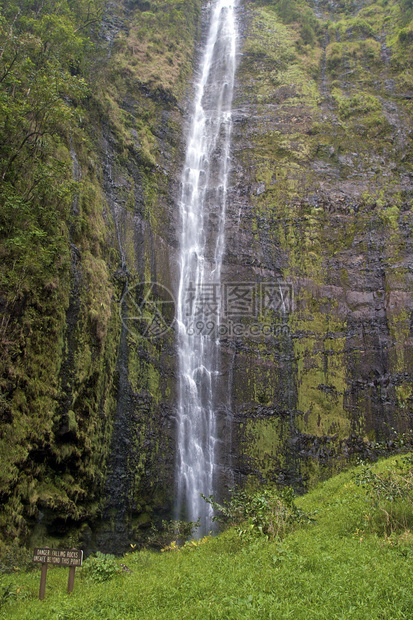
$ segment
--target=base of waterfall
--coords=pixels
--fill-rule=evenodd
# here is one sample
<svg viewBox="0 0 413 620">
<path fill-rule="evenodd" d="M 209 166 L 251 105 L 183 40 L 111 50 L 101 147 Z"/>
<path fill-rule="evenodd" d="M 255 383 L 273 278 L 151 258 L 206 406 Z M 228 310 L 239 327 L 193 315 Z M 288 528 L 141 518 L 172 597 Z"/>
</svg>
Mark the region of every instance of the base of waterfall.
<svg viewBox="0 0 413 620">
<path fill-rule="evenodd" d="M 38 572 L 15 572 L 2 577 L 2 603 L 0 607 L 0 618 L 13 619 L 55 617 L 76 619 L 93 617 L 158 620 L 205 618 L 252 619 L 282 619 L 307 620 L 311 618 L 330 619 L 375 619 L 396 620 L 411 617 L 413 584 L 413 571 L 409 570 L 413 553 L 413 537 L 410 529 L 396 529 L 391 533 L 385 533 L 385 515 L 367 501 L 364 487 L 357 484 L 366 468 L 360 466 L 326 481 L 305 496 L 296 499 L 297 506 L 307 513 L 318 511 L 312 524 L 299 526 L 282 538 L 268 541 L 264 536 L 252 536 L 246 541 L 232 528 L 213 538 L 207 537 L 179 549 L 172 541 L 164 553 L 145 550 L 130 553 L 117 560 L 113 559 L 119 569 L 110 580 L 100 583 L 80 571 L 76 589 L 70 596 L 63 594 L 67 578 L 65 571 L 53 570 L 48 577 L 48 591 L 46 601 L 37 601 Z M 396 475 L 400 455 L 371 465 L 371 477 Z M 400 510 L 401 502 L 393 501 L 394 510 Z"/>
</svg>

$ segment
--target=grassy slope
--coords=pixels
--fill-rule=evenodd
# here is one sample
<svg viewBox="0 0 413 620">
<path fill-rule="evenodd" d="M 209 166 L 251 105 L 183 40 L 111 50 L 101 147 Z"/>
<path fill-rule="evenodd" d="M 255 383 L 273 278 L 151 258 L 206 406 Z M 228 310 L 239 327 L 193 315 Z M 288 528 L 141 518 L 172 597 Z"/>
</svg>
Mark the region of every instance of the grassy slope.
<svg viewBox="0 0 413 620">
<path fill-rule="evenodd" d="M 298 502 L 307 511 L 318 511 L 316 523 L 293 532 L 284 541 L 276 543 L 259 542 L 243 547 L 232 530 L 193 550 L 162 554 L 145 551 L 129 555 L 122 560 L 133 572 L 129 574 L 124 573 L 101 585 L 83 579 L 79 570 L 73 595 L 65 594 L 68 570 L 58 569 L 49 571 L 46 601 L 40 602 L 36 599 L 40 572 L 2 576 L 0 595 L 7 586 L 11 595 L 0 610 L 0 618 L 49 618 L 74 620 L 78 618 L 146 618 L 150 619 L 193 618 L 260 618 L 329 619 L 333 618 L 382 619 L 394 620 L 413 617 L 413 573 L 411 569 L 413 542 L 409 533 L 401 539 L 382 539 L 368 531 L 366 516 L 370 509 L 363 490 L 355 485 L 350 472 L 346 472 L 325 482 Z M 377 465 L 373 469 L 382 471 L 395 461 L 394 457 Z"/>
</svg>

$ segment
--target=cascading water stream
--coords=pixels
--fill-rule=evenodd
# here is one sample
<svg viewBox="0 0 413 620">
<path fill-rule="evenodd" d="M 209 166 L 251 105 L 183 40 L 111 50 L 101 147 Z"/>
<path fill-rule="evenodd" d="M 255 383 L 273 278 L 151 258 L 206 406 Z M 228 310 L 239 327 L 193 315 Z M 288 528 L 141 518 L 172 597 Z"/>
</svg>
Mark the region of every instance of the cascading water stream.
<svg viewBox="0 0 413 620">
<path fill-rule="evenodd" d="M 177 305 L 179 380 L 178 393 L 176 491 L 176 517 L 194 521 L 201 517 L 200 534 L 209 531 L 212 525 L 212 509 L 201 497 L 201 493 L 207 496 L 215 492 L 218 446 L 216 413 L 218 404 L 219 353 L 218 330 L 220 317 L 219 294 L 225 239 L 225 223 L 232 120 L 231 111 L 235 71 L 237 34 L 233 0 L 216 0 L 209 10 L 209 27 L 195 91 L 195 101 L 186 150 L 180 206 L 182 229 L 180 248 L 180 278 Z"/>
</svg>

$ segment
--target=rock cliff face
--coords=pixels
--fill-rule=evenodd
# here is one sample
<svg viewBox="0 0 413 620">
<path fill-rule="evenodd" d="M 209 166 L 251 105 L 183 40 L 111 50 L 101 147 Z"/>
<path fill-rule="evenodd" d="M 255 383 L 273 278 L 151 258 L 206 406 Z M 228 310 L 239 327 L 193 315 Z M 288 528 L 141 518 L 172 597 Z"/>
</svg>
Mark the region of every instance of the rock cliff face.
<svg viewBox="0 0 413 620">
<path fill-rule="evenodd" d="M 331 473 L 353 455 L 370 456 L 376 442 L 394 439 L 393 427 L 402 433 L 412 428 L 412 379 L 410 322 L 413 308 L 411 265 L 411 93 L 406 59 L 411 52 L 398 36 L 394 24 L 401 20 L 399 5 L 366 4 L 353 7 L 326 4 L 304 9 L 304 17 L 283 14 L 281 6 L 258 6 L 246 2 L 237 9 L 241 33 L 233 120 L 231 189 L 229 199 L 223 279 L 227 286 L 245 284 L 256 306 L 231 324 L 241 323 L 243 336 L 228 332 L 221 337 L 223 404 L 219 419 L 223 441 L 220 448 L 221 492 L 234 483 L 277 481 L 304 489 L 315 480 Z M 139 526 L 163 505 L 167 514 L 173 496 L 175 381 L 173 332 L 165 339 L 129 347 L 125 376 L 130 392 L 130 437 L 136 432 L 136 423 L 148 440 L 135 447 L 134 460 L 126 459 L 122 475 L 140 468 L 141 482 L 131 506 Z M 127 266 L 151 263 L 150 277 L 176 291 L 175 251 L 178 241 L 177 198 L 185 123 L 178 119 L 176 105 L 162 101 L 163 121 L 176 115 L 178 130 L 174 138 L 168 125 L 156 137 L 159 161 L 168 182 L 152 223 L 135 218 L 123 223 L 123 240 L 137 228 L 150 238 L 142 255 L 128 258 Z M 143 387 L 141 374 L 135 386 L 131 380 L 143 348 L 156 371 L 156 382 Z M 269 283 L 278 302 L 282 293 L 288 306 L 257 307 Z M 121 405 L 119 412 L 122 420 L 129 406 Z M 119 497 L 109 490 L 113 499 L 113 513 Z M 182 102 L 188 114 L 190 97 Z M 120 442 L 126 440 L 122 421 Z M 115 470 L 115 487 L 122 488 Z M 180 147 L 171 152 L 171 143 Z"/>
<path fill-rule="evenodd" d="M 397 36 L 401 8 L 394 4 L 359 3 L 354 8 L 325 2 L 314 7 L 316 40 L 302 23 L 283 24 L 273 7 L 242 6 L 240 10 L 243 30 L 234 117 L 233 154 L 233 184 L 227 243 L 227 279 L 248 282 L 284 282 L 292 288 L 294 303 L 286 318 L 289 333 L 257 344 L 247 339 L 233 339 L 226 357 L 233 401 L 234 428 L 232 452 L 238 481 L 251 476 L 261 479 L 286 481 L 305 486 L 315 476 L 324 475 L 354 452 L 366 456 L 376 441 L 392 438 L 391 426 L 402 433 L 412 428 L 412 247 L 411 88 L 405 64 L 411 52 Z"/>
<path fill-rule="evenodd" d="M 221 334 L 222 382 L 220 492 L 234 484 L 276 480 L 303 489 L 318 478 L 328 475 L 354 454 L 369 455 L 377 441 L 387 441 L 413 427 L 412 350 L 413 275 L 412 220 L 412 36 L 410 6 L 396 2 L 270 3 L 241 2 L 238 8 L 240 33 L 232 138 L 232 162 L 223 279 L 234 299 L 244 299 L 232 319 L 232 330 Z M 177 203 L 196 52 L 203 35 L 200 2 L 108 2 L 90 80 L 92 91 L 82 110 L 83 119 L 67 139 L 65 156 L 77 185 L 62 235 L 63 251 L 54 277 L 46 276 L 29 291 L 3 292 L 0 301 L 8 319 L 2 324 L 10 344 L 3 363 L 2 438 L 5 464 L 2 485 L 2 522 L 7 537 L 36 541 L 73 532 L 89 545 L 119 552 L 145 537 L 152 520 L 171 515 L 174 490 L 176 367 L 174 330 L 169 328 L 161 338 L 147 338 L 145 321 L 135 321 L 149 292 L 154 302 L 168 302 L 163 289 L 142 288 L 142 282 L 155 282 L 176 293 L 179 228 Z"/>
<path fill-rule="evenodd" d="M 113 410 L 113 430 L 105 464 L 105 485 L 101 495 L 100 508 L 91 528 L 83 533 L 83 539 L 93 548 L 97 547 L 117 553 L 128 549 L 130 541 L 138 542 L 144 539 L 152 521 L 171 516 L 174 488 L 175 428 L 174 420 L 176 380 L 174 330 L 169 328 L 173 321 L 174 306 L 162 307 L 162 318 L 168 322 L 159 326 L 146 303 L 171 302 L 168 292 L 174 287 L 177 239 L 176 204 L 183 153 L 183 134 L 186 100 L 190 94 L 190 80 L 200 24 L 200 7 L 197 2 L 181 5 L 156 3 L 115 3 L 108 6 L 103 28 L 109 55 L 105 69 L 106 80 L 113 80 L 109 89 L 111 100 L 99 125 L 97 148 L 100 155 L 103 189 L 107 204 L 107 222 L 113 222 L 112 246 L 120 259 L 113 275 L 117 292 L 114 307 L 119 319 L 119 344 L 115 376 L 116 386 L 116 406 Z M 158 326 L 165 335 L 154 338 Z M 150 316 L 140 321 L 141 314 L 149 311 Z M 181 36 L 187 37 L 182 45 Z"/>
</svg>

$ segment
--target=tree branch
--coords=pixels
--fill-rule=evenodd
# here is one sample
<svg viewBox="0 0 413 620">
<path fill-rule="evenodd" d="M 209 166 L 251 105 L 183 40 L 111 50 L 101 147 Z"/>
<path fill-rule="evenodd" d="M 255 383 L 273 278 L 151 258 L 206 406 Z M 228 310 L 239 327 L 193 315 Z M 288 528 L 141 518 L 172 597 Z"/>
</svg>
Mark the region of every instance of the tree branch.
<svg viewBox="0 0 413 620">
<path fill-rule="evenodd" d="M 2 174 L 1 181 L 2 182 L 4 181 L 5 177 L 11 166 L 18 156 L 26 142 L 32 137 L 35 136 L 40 136 L 44 135 L 44 134 L 38 131 L 34 131 L 27 135 L 26 136 L 23 140 L 15 153 L 9 160 Z"/>
<path fill-rule="evenodd" d="M 1 84 L 10 72 L 18 56 L 18 52 L 16 52 L 14 57 L 9 66 L 5 71 L 0 79 L 0 84 Z"/>
</svg>

